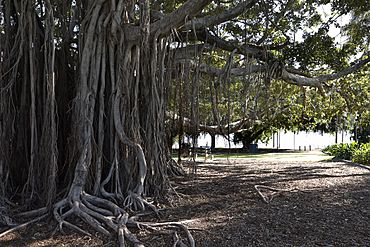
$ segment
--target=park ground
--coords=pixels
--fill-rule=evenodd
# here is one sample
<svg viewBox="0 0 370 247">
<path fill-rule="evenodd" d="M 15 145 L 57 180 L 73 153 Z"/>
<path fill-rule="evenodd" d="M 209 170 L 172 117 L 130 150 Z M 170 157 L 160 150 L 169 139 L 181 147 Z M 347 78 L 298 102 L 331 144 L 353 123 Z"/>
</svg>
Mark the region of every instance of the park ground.
<svg viewBox="0 0 370 247">
<path fill-rule="evenodd" d="M 244 155 L 217 156 L 212 160 L 199 159 L 197 173 L 192 176 L 175 178 L 171 182 L 178 195 L 173 198 L 172 205 L 163 210 L 160 221 L 172 221 L 181 222 L 189 227 L 199 247 L 250 246 L 370 246 L 370 168 L 361 167 L 349 162 L 341 161 L 332 161 L 330 157 L 318 152 L 287 152 Z M 49 222 L 40 222 L 28 228 L 8 235 L 0 239 L 0 246 L 115 246 L 115 240 L 104 238 L 97 234 L 92 237 L 79 235 L 66 229 L 64 234 L 59 232 L 51 236 L 56 224 Z M 173 230 L 156 232 L 143 230 L 136 233 L 146 246 L 171 246 Z M 144 220 L 158 221 L 155 217 Z"/>
</svg>

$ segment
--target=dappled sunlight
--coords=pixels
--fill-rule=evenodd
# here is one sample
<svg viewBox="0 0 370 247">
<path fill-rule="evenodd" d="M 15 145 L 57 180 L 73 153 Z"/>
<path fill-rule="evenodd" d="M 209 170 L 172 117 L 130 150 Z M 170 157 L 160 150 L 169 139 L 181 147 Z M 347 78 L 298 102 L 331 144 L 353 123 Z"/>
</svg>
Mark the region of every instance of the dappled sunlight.
<svg viewBox="0 0 370 247">
<path fill-rule="evenodd" d="M 194 234 L 199 246 L 314 246 L 320 245 L 329 246 L 369 246 L 370 238 L 365 229 L 370 229 L 369 219 L 370 213 L 368 206 L 370 202 L 370 171 L 344 162 L 314 161 L 287 161 L 263 159 L 258 160 L 248 159 L 226 159 L 199 163 L 197 177 L 180 179 L 178 191 L 185 196 L 179 201 L 179 205 L 165 214 L 176 220 L 185 221 L 187 226 L 195 229 Z M 255 189 L 255 184 L 278 190 L 274 191 L 261 188 L 263 195 L 271 199 L 267 205 Z"/>
</svg>

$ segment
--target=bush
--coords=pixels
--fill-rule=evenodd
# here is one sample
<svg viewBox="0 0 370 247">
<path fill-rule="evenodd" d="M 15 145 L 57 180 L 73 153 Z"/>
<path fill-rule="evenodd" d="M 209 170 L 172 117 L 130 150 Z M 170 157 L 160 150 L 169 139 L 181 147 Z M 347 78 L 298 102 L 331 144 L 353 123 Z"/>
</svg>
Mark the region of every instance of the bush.
<svg viewBox="0 0 370 247">
<path fill-rule="evenodd" d="M 365 143 L 367 144 L 362 144 L 359 149 L 355 150 L 354 154 L 353 155 L 353 162 L 359 163 L 365 165 L 370 165 L 370 143 Z"/>
<path fill-rule="evenodd" d="M 327 147 L 323 150 L 323 152 L 336 157 L 337 158 L 349 160 L 353 157 L 355 151 L 359 148 L 359 144 L 357 142 L 353 142 L 349 144 L 345 143 L 344 145 L 343 143 L 339 144 L 335 144 Z"/>
</svg>

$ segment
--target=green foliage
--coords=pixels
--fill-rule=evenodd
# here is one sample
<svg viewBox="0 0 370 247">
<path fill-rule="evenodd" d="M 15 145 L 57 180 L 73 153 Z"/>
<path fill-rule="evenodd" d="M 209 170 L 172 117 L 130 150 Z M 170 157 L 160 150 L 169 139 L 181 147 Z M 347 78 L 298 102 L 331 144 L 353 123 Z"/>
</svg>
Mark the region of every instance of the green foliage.
<svg viewBox="0 0 370 247">
<path fill-rule="evenodd" d="M 337 69 L 345 66 L 346 64 L 345 54 L 339 53 L 333 38 L 328 35 L 329 29 L 328 27 L 322 27 L 315 33 L 307 33 L 303 34 L 304 42 L 297 44 L 294 49 L 289 49 L 284 53 L 292 55 L 291 60 L 294 59 L 303 68 L 314 68 L 318 66 L 329 65 L 333 68 Z"/>
<path fill-rule="evenodd" d="M 354 151 L 353 156 L 353 160 L 354 162 L 366 165 L 370 165 L 370 143 L 365 143 L 367 144 L 361 144 L 360 148 Z"/>
<path fill-rule="evenodd" d="M 265 131 L 266 129 L 262 126 L 255 124 L 252 129 L 236 132 L 233 137 L 233 141 L 235 144 L 238 143 L 242 142 L 243 144 L 243 148 L 244 148 L 248 149 L 250 144 L 257 141 L 261 139 L 262 135 Z"/>
<path fill-rule="evenodd" d="M 359 163 L 365 165 L 370 165 L 370 143 L 366 143 L 360 144 L 356 142 L 353 142 L 349 144 L 342 144 L 344 143 L 338 144 L 330 145 L 323 150 L 323 152 L 341 159 L 351 160 L 354 162 Z"/>
<path fill-rule="evenodd" d="M 369 65 L 356 73 L 334 81 L 326 82 L 321 94 L 318 89 L 299 87 L 277 80 L 267 80 L 263 74 L 243 77 L 234 77 L 226 80 L 221 76 L 200 74 L 200 78 L 189 77 L 173 84 L 169 94 L 168 110 L 203 125 L 223 125 L 244 119 L 243 133 L 237 134 L 234 141 L 250 142 L 254 140 L 268 139 L 275 130 L 337 132 L 335 131 L 354 129 L 356 116 L 363 115 L 369 107 L 370 98 Z M 308 77 L 331 73 L 342 70 L 368 50 L 369 30 L 370 14 L 367 0 L 330 0 L 292 1 L 263 1 L 248 9 L 231 21 L 209 28 L 210 33 L 241 47 L 247 44 L 266 47 L 268 51 L 288 66 L 304 72 Z M 209 65 L 223 70 L 231 54 L 215 47 L 211 52 L 199 57 L 196 63 Z M 208 15 L 216 15 L 239 4 L 242 0 L 233 1 L 212 1 L 196 19 Z M 169 13 L 186 0 L 176 0 L 166 1 L 154 1 L 156 9 Z M 235 54 L 232 65 L 241 68 L 257 62 L 254 58 Z M 339 45 L 330 30 L 335 27 L 341 29 L 341 35 L 346 36 Z M 361 125 L 357 125 L 357 136 L 368 136 L 363 130 L 367 130 L 365 122 L 361 120 Z M 264 129 L 263 134 L 256 133 L 262 125 Z M 350 22 L 344 23 L 342 17 L 347 20 L 350 18 Z M 194 37 L 193 44 L 199 43 Z M 197 98 L 192 106 L 192 98 Z M 200 84 L 194 83 L 198 79 Z M 324 8 L 325 14 L 321 13 Z"/>
<path fill-rule="evenodd" d="M 353 142 L 349 144 L 345 143 L 335 144 L 327 147 L 322 151 L 330 155 L 332 155 L 336 157 L 337 158 L 349 160 L 353 157 L 355 151 L 358 149 L 359 145 L 357 142 Z"/>
<path fill-rule="evenodd" d="M 354 136 L 356 140 L 360 143 L 365 143 L 370 142 L 370 112 L 369 110 L 365 110 L 365 111 L 358 113 L 353 131 Z"/>
</svg>

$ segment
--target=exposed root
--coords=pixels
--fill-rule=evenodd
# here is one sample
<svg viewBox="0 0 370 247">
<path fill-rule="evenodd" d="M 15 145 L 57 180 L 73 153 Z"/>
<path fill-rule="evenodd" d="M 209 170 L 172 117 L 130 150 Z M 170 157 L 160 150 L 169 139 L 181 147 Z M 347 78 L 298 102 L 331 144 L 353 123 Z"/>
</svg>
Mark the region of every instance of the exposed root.
<svg viewBox="0 0 370 247">
<path fill-rule="evenodd" d="M 145 211 L 146 208 L 148 208 L 152 210 L 158 217 L 159 215 L 159 213 L 157 208 L 147 201 L 141 196 L 136 193 L 130 191 L 128 195 L 124 201 L 124 204 L 125 208 L 129 208 L 134 211 Z"/>
<path fill-rule="evenodd" d="M 16 217 L 24 217 L 26 218 L 39 216 L 47 213 L 47 209 L 48 208 L 45 207 L 41 208 L 29 211 L 23 212 L 16 214 Z"/>
<path fill-rule="evenodd" d="M 92 235 L 79 227 L 69 222 L 64 220 L 59 226 L 57 229 L 56 229 L 57 231 L 59 227 L 59 229 L 62 233 L 63 232 L 62 228 L 63 224 L 74 230 L 83 234 L 83 235 L 92 236 Z M 55 233 L 54 231 L 52 235 L 56 234 Z"/>
<path fill-rule="evenodd" d="M 141 196 L 135 193 L 130 191 L 128 195 L 124 201 L 124 205 L 126 208 L 130 208 L 135 211 L 141 211 L 145 210 L 145 205 L 144 201 L 145 201 Z"/>
<path fill-rule="evenodd" d="M 195 247 L 195 241 L 192 235 L 189 230 L 185 225 L 178 222 L 166 222 L 160 223 L 140 222 L 131 222 L 129 221 L 128 223 L 144 228 L 152 229 L 159 228 L 170 228 L 181 229 L 186 235 L 189 243 L 191 247 Z M 177 242 L 178 246 L 186 246 L 177 236 L 177 240 L 175 237 L 175 242 Z M 175 246 L 177 245 L 172 245 Z M 181 241 L 181 245 L 180 243 Z"/>
<path fill-rule="evenodd" d="M 187 247 L 187 245 L 185 245 L 179 237 L 176 230 L 175 232 L 174 230 L 173 239 L 174 242 L 172 246 L 175 247 Z"/>
<path fill-rule="evenodd" d="M 268 186 L 262 185 L 255 185 L 254 187 L 257 192 L 261 197 L 263 201 L 267 204 L 268 204 L 277 196 L 283 192 L 289 192 L 298 191 L 305 192 L 307 191 L 303 191 L 297 188 L 289 189 L 280 189 Z M 271 196 L 264 195 L 261 190 L 261 189 L 264 190 L 272 191 L 273 192 L 269 195 Z"/>
<path fill-rule="evenodd" d="M 195 177 L 197 176 L 197 172 L 198 164 L 196 161 L 192 160 L 184 160 L 186 161 L 182 161 L 182 164 L 187 167 L 188 167 L 189 171 L 188 173 L 190 177 Z"/>
<path fill-rule="evenodd" d="M 336 158 L 331 159 L 334 161 L 337 161 L 345 163 L 345 164 L 361 168 L 368 170 L 370 170 L 370 167 L 365 165 L 364 165 L 348 160 Z"/>
<path fill-rule="evenodd" d="M 179 164 L 173 159 L 169 159 L 167 163 L 167 174 L 170 176 L 186 176 L 186 172 L 183 167 Z"/>
<path fill-rule="evenodd" d="M 48 215 L 49 214 L 45 214 L 43 215 L 38 217 L 25 223 L 18 225 L 0 234 L 0 238 L 1 238 L 8 234 L 21 229 L 26 227 L 34 223 L 47 217 Z"/>
<path fill-rule="evenodd" d="M 90 233 L 66 220 L 73 216 L 77 216 L 96 231 L 108 236 L 113 232 L 117 234 L 118 242 L 118 246 L 126 246 L 126 240 L 132 245 L 138 247 L 144 247 L 143 243 L 133 234 L 131 232 L 128 227 L 132 227 L 141 229 L 144 228 L 153 230 L 157 230 L 159 228 L 173 228 L 182 230 L 186 235 L 190 246 L 195 246 L 195 242 L 190 232 L 187 227 L 180 223 L 175 222 L 161 223 L 145 223 L 137 221 L 141 216 L 152 214 L 148 212 L 139 213 L 130 217 L 127 212 L 116 204 L 112 202 L 83 192 L 77 200 L 76 197 L 64 199 L 55 204 L 53 211 L 54 218 L 58 221 L 59 225 L 58 229 L 63 232 L 63 225 L 83 234 L 91 236 Z M 140 196 L 135 193 L 131 192 L 125 201 L 125 206 L 142 210 L 149 208 L 158 216 L 158 210 L 152 205 Z M 177 246 L 185 246 L 179 238 Z"/>
<path fill-rule="evenodd" d="M 0 226 L 4 226 L 13 227 L 17 226 L 17 223 L 12 219 L 10 215 L 9 204 L 4 198 L 0 198 Z"/>
<path fill-rule="evenodd" d="M 84 235 L 92 236 L 91 233 L 72 223 L 69 219 L 73 219 L 76 216 L 82 220 L 90 227 L 96 231 L 104 235 L 109 236 L 113 233 L 117 234 L 118 246 L 122 247 L 127 246 L 126 240 L 130 246 L 143 247 L 143 244 L 128 228 L 146 229 L 156 231 L 164 229 L 175 231 L 174 238 L 174 242 L 173 246 L 187 246 L 181 238 L 177 231 L 182 231 L 186 236 L 190 246 L 195 246 L 195 242 L 188 228 L 180 222 L 165 222 L 161 223 L 139 222 L 140 217 L 150 215 L 154 213 L 158 216 L 160 211 L 143 198 L 136 193 L 131 192 L 125 201 L 125 209 L 134 207 L 138 210 L 152 209 L 149 211 L 141 212 L 130 216 L 124 209 L 111 201 L 82 192 L 79 196 L 72 190 L 68 197 L 54 204 L 52 213 L 58 225 L 52 235 L 59 231 L 63 233 L 63 227 L 67 227 Z M 38 217 L 34 219 L 10 229 L 0 234 L 0 238 L 7 234 L 28 226 L 36 222 L 45 218 L 49 215 L 46 208 L 38 209 L 18 214 L 18 216 L 25 217 Z"/>
</svg>

